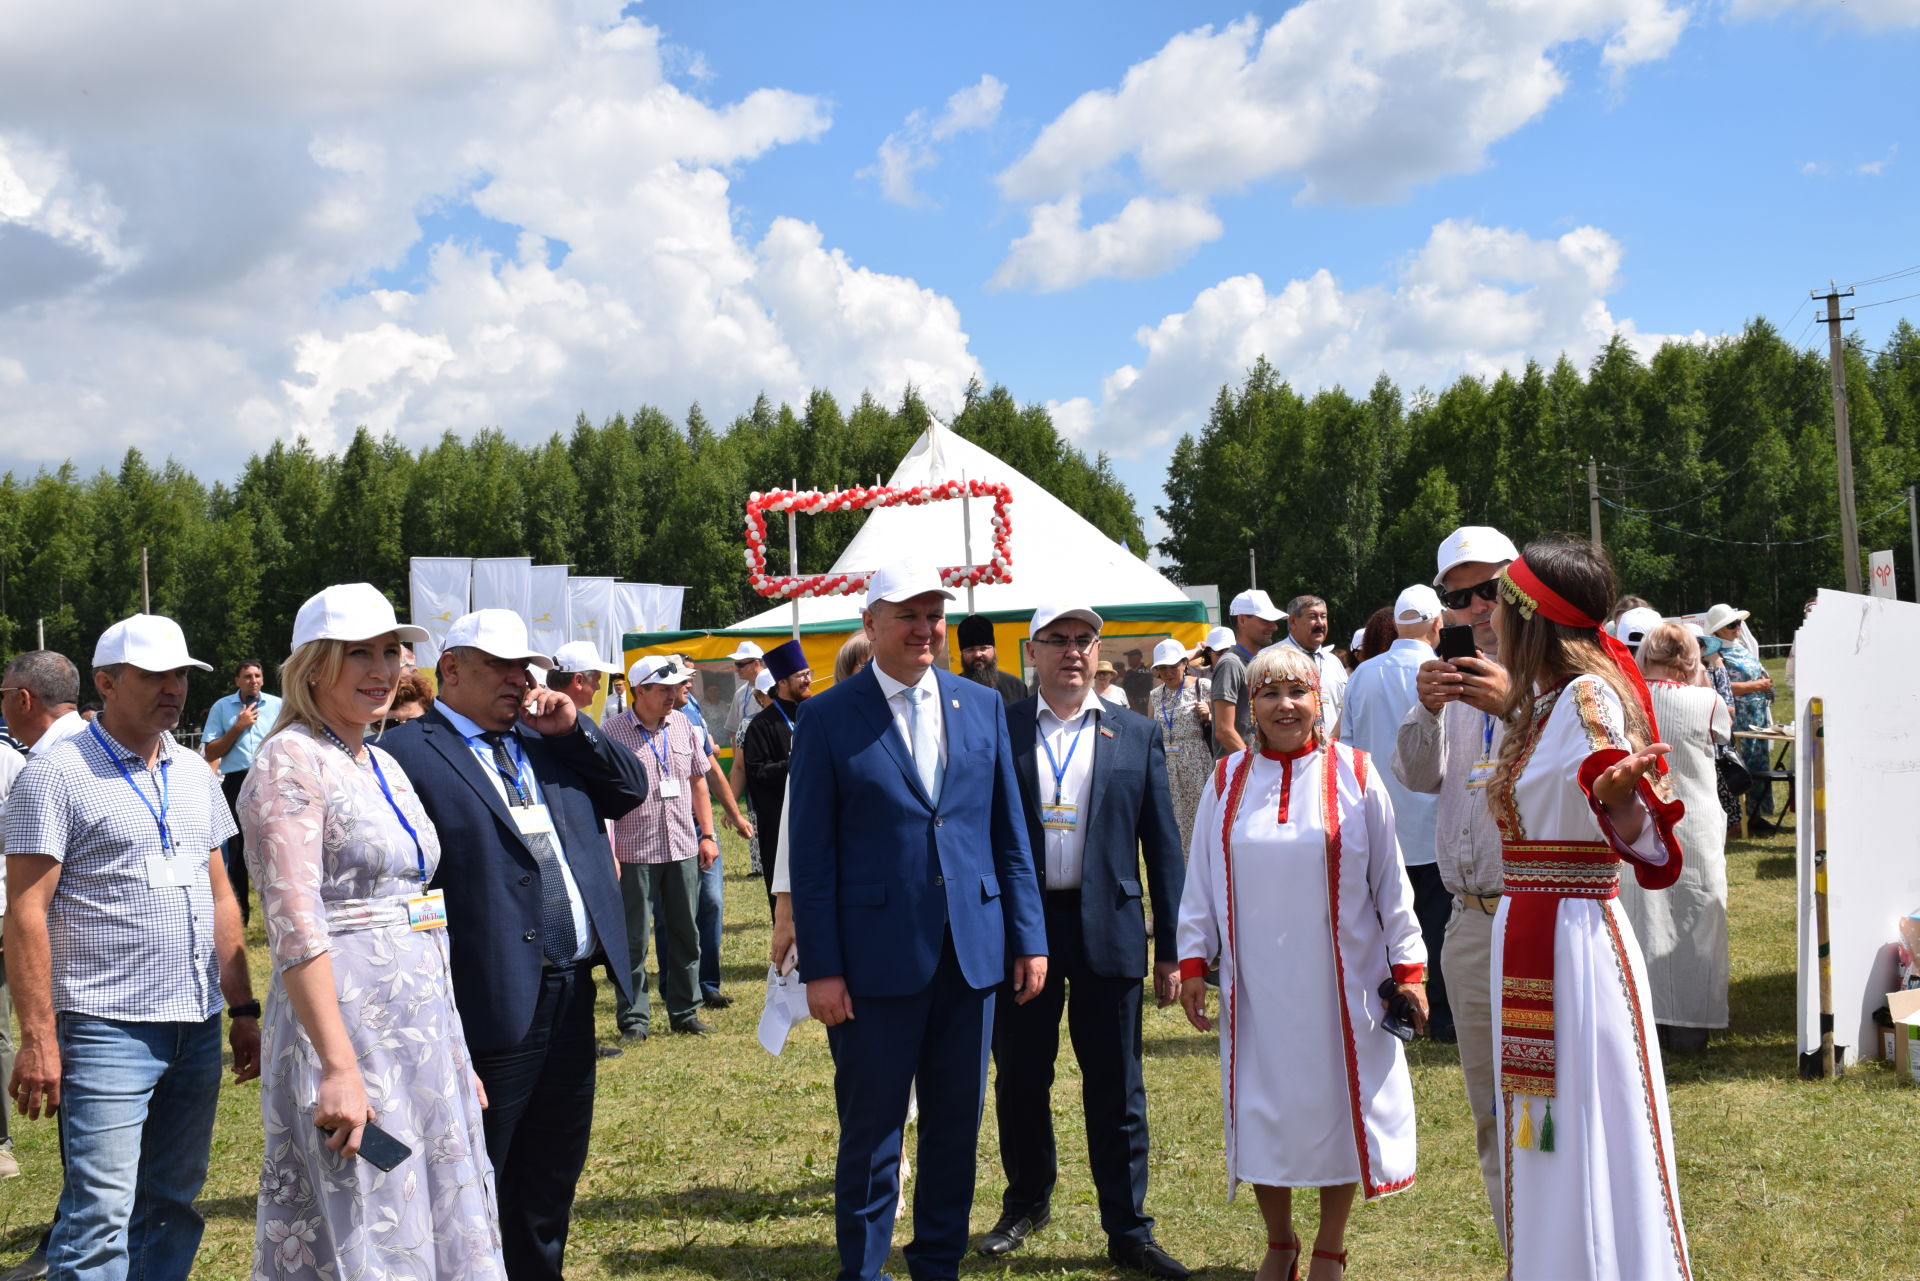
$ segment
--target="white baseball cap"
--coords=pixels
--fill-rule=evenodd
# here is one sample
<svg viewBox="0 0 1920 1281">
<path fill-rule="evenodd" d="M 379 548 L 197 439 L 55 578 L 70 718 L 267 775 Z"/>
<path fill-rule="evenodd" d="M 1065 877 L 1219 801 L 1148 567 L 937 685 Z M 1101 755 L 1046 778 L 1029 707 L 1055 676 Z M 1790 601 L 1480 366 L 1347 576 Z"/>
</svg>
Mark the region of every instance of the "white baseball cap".
<svg viewBox="0 0 1920 1281">
<path fill-rule="evenodd" d="M 470 612 L 456 619 L 449 628 L 442 644 L 442 653 L 461 647 L 475 648 L 495 658 L 527 663 L 545 670 L 552 669 L 553 660 L 548 656 L 531 649 L 525 621 L 514 610 L 490 608 Z"/>
<path fill-rule="evenodd" d="M 212 666 L 188 655 L 183 631 L 175 621 L 163 616 L 137 614 L 111 625 L 98 639 L 91 664 L 97 668 L 123 663 L 154 673 L 170 672 L 189 666 L 211 672 Z"/>
<path fill-rule="evenodd" d="M 760 660 L 764 658 L 764 652 L 760 646 L 750 641 L 742 641 L 730 657 L 730 661 L 736 663 L 752 660 Z"/>
<path fill-rule="evenodd" d="M 1180 645 L 1178 641 L 1168 638 L 1158 643 L 1153 652 L 1151 666 L 1156 667 L 1177 665 L 1187 659 L 1188 651 Z"/>
<path fill-rule="evenodd" d="M 1201 647 L 1208 650 L 1218 650 L 1230 648 L 1236 643 L 1236 637 L 1232 630 L 1223 626 L 1216 626 L 1209 630 L 1203 642 Z"/>
<path fill-rule="evenodd" d="M 422 627 L 398 624 L 392 605 L 381 592 L 369 583 L 332 585 L 308 598 L 297 613 L 292 636 L 292 648 L 296 650 L 313 640 L 364 641 L 393 632 L 401 642 L 418 643 L 429 639 L 430 634 Z"/>
<path fill-rule="evenodd" d="M 1266 591 L 1258 589 L 1249 589 L 1234 597 L 1230 605 L 1229 616 L 1253 615 L 1266 621 L 1279 622 L 1288 616 L 1273 604 Z"/>
<path fill-rule="evenodd" d="M 655 655 L 641 658 L 634 663 L 628 673 L 629 684 L 636 688 L 647 685 L 679 685 L 691 680 L 694 673 L 691 669 L 682 667 L 672 655 Z"/>
<path fill-rule="evenodd" d="M 562 645 L 553 656 L 553 670 L 570 673 L 598 672 L 615 675 L 621 674 L 622 670 L 619 665 L 607 662 L 601 658 L 598 648 L 592 641 L 574 641 Z"/>
<path fill-rule="evenodd" d="M 1637 607 L 1624 612 L 1617 621 L 1614 634 L 1623 643 L 1636 649 L 1648 634 L 1664 620 L 1661 614 L 1652 608 Z"/>
<path fill-rule="evenodd" d="M 937 571 L 925 565 L 913 562 L 901 562 L 874 571 L 870 578 L 866 598 L 866 608 L 871 609 L 880 602 L 898 603 L 929 593 L 937 593 L 950 600 L 956 599 L 955 594 L 941 583 Z"/>
<path fill-rule="evenodd" d="M 1398 596 L 1393 609 L 1393 619 L 1398 626 L 1430 622 L 1440 617 L 1443 607 L 1433 587 L 1417 584 L 1404 589 Z"/>
<path fill-rule="evenodd" d="M 1032 617 L 1029 636 L 1037 635 L 1041 629 L 1055 622 L 1070 619 L 1077 619 L 1089 624 L 1097 634 L 1103 626 L 1102 617 L 1090 608 L 1083 606 L 1054 603 L 1044 604 L 1036 610 Z"/>
<path fill-rule="evenodd" d="M 1349 651 L 1359 651 L 1364 648 L 1365 632 L 1364 627 L 1354 633 L 1349 646 Z"/>
<path fill-rule="evenodd" d="M 755 691 L 771 694 L 774 686 L 775 682 L 770 672 L 763 669 L 754 679 L 752 687 Z"/>
<path fill-rule="evenodd" d="M 1500 563 L 1518 559 L 1519 551 L 1505 535 L 1492 527 L 1466 526 L 1455 530 L 1441 543 L 1438 554 L 1438 569 L 1433 582 L 1436 587 L 1441 585 L 1447 573 L 1456 566 L 1468 563 Z"/>
</svg>

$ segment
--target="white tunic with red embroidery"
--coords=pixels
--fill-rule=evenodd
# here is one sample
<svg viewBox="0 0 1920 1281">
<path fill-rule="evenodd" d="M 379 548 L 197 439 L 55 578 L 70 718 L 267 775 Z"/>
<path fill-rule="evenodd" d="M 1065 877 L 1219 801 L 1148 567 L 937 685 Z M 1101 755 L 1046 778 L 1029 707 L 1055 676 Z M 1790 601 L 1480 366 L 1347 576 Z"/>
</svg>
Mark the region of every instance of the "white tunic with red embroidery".
<svg viewBox="0 0 1920 1281">
<path fill-rule="evenodd" d="M 1304 751 L 1292 758 L 1243 751 L 1221 760 L 1207 784 L 1196 817 L 1177 934 L 1183 973 L 1191 974 L 1217 960 L 1221 975 L 1220 1047 L 1229 1198 L 1241 1182 L 1292 1187 L 1360 1184 L 1367 1200 L 1405 1189 L 1416 1173 L 1413 1093 L 1401 1043 L 1385 1029 L 1379 986 L 1392 974 L 1410 982 L 1423 978 L 1426 956 L 1386 792 L 1366 754 L 1338 746 Z M 1331 780 L 1326 771 L 1336 752 L 1339 764 Z"/>
</svg>

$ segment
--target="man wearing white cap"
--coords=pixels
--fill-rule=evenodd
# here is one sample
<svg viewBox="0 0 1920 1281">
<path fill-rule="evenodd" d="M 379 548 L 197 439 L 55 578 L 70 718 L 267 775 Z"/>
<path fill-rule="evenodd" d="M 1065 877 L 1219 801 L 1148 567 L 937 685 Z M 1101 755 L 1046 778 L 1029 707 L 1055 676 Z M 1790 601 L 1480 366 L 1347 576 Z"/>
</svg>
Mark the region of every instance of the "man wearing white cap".
<svg viewBox="0 0 1920 1281">
<path fill-rule="evenodd" d="M 1418 703 L 1402 720 L 1392 761 L 1392 777 L 1409 791 L 1436 796 L 1435 853 L 1440 879 L 1454 900 L 1442 951 L 1466 1091 L 1475 1123 L 1476 1147 L 1497 1233 L 1504 1230 L 1501 1161 L 1495 1114 L 1497 1077 L 1490 979 L 1494 919 L 1503 891 L 1501 837 L 1487 801 L 1487 787 L 1502 749 L 1502 717 L 1510 683 L 1498 661 L 1498 637 L 1491 620 L 1500 572 L 1519 552 L 1498 529 L 1463 526 L 1441 543 L 1436 579 L 1447 625 L 1471 625 L 1477 657 L 1425 662 L 1416 675 Z"/>
<path fill-rule="evenodd" d="M 546 675 L 546 686 L 567 696 L 574 704 L 579 713 L 585 715 L 599 693 L 604 677 L 621 673 L 621 667 L 602 659 L 597 645 L 590 641 L 576 641 L 562 645 L 553 656 L 553 665 Z"/>
<path fill-rule="evenodd" d="M 737 682 L 732 701 L 732 723 L 728 730 L 736 735 L 761 709 L 753 696 L 753 684 L 764 669 L 764 651 L 757 643 L 743 640 L 730 657 Z"/>
<path fill-rule="evenodd" d="M 840 1133 L 835 1184 L 840 1278 L 869 1281 L 881 1275 L 891 1246 L 902 1139 L 910 1089 L 917 1084 L 920 1113 L 913 1240 L 903 1251 L 915 1278 L 954 1278 L 966 1245 L 996 992 L 1006 983 L 1015 1002 L 1031 1001 L 1046 983 L 1047 941 L 1002 699 L 996 691 L 939 669 L 950 592 L 929 568 L 898 564 L 871 575 L 863 621 L 874 661 L 860 672 L 801 704 L 789 760 L 788 841 L 794 922 L 810 1010 L 829 1028 Z"/>
<path fill-rule="evenodd" d="M 1420 666 L 1435 659 L 1443 606 L 1433 588 L 1419 583 L 1401 592 L 1392 609 L 1397 640 L 1383 653 L 1369 656 L 1353 673 L 1347 691 L 1342 739 L 1372 755 L 1376 762 L 1391 762 L 1402 722 L 1418 702 L 1417 685 Z M 1455 1028 L 1439 959 L 1454 901 L 1442 882 L 1436 862 L 1435 843 L 1438 797 L 1406 787 L 1387 769 L 1381 773 L 1392 802 L 1399 844 L 1414 896 L 1414 905 L 1428 953 L 1428 1035 L 1439 1041 L 1452 1041 Z"/>
<path fill-rule="evenodd" d="M 205 1226 L 194 1204 L 207 1172 L 221 1066 L 220 1015 L 223 999 L 234 1015 L 230 1035 L 236 1082 L 254 1078 L 259 1070 L 259 1007 L 252 995 L 240 921 L 218 846 L 236 830 L 216 777 L 202 758 L 172 740 L 187 690 L 187 668 L 211 669 L 189 655 L 179 626 L 165 617 L 138 614 L 109 627 L 96 646 L 94 681 L 105 707 L 88 729 L 29 761 L 7 799 L 5 844 L 10 891 L 4 951 L 23 1033 L 9 1090 L 20 1111 L 33 1118 L 58 1107 L 65 1146 L 66 1176 L 48 1256 L 52 1276 L 187 1278 Z"/>
<path fill-rule="evenodd" d="M 1247 666 L 1255 655 L 1270 644 L 1278 625 L 1287 615 L 1274 606 L 1266 591 L 1251 588 L 1233 598 L 1228 612 L 1235 640 L 1227 650 L 1217 654 L 1211 674 L 1212 717 L 1215 759 L 1246 749 L 1252 738 L 1253 725 L 1246 681 Z"/>
<path fill-rule="evenodd" d="M 577 1179 L 585 1164 L 592 1119 L 596 1065 L 592 968 L 603 960 L 622 991 L 629 973 L 626 931 L 605 826 L 646 799 L 646 781 L 635 760 L 578 712 L 571 698 L 537 683 L 528 668 L 550 669 L 552 659 L 531 649 L 524 621 L 510 609 L 482 609 L 460 617 L 449 627 L 436 670 L 439 695 L 428 712 L 384 734 L 380 745 L 400 762 L 439 834 L 443 857 L 431 884 L 445 893 L 454 988 L 469 1048 L 489 1103 L 482 1122 L 496 1175 L 503 1258 L 515 1281 L 558 1281 Z"/>
</svg>

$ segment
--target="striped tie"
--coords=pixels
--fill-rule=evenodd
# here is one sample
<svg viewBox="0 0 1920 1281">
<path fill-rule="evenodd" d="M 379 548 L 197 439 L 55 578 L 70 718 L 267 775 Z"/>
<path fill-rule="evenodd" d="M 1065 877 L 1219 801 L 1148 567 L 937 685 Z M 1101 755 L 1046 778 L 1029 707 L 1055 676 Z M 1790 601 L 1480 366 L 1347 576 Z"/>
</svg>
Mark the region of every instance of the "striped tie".
<svg viewBox="0 0 1920 1281">
<path fill-rule="evenodd" d="M 541 932 L 543 956 L 556 966 L 569 963 L 579 948 L 571 903 L 558 862 L 560 856 L 549 832 L 523 837 L 534 856 L 539 874 L 541 897 Z M 487 732 L 479 736 L 490 745 L 497 770 L 510 787 L 514 805 L 528 805 L 531 800 L 521 783 L 517 764 L 508 750 L 506 732 Z"/>
</svg>

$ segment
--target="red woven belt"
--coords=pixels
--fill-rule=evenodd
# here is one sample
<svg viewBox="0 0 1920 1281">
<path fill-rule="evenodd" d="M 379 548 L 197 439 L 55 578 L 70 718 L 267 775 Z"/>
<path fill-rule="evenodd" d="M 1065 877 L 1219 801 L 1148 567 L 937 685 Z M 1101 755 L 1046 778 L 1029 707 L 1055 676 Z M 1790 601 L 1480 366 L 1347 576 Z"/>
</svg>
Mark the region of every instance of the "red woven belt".
<svg viewBox="0 0 1920 1281">
<path fill-rule="evenodd" d="M 1555 1092 L 1555 1059 L 1553 1007 L 1554 947 L 1559 900 L 1571 897 L 1601 899 L 1617 898 L 1620 859 L 1605 842 L 1505 841 L 1502 846 L 1504 891 L 1509 897 L 1503 945 L 1501 1007 L 1501 1083 L 1503 1092 L 1552 1098 Z"/>
</svg>

